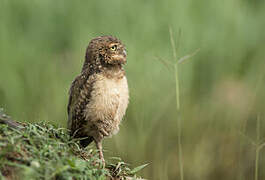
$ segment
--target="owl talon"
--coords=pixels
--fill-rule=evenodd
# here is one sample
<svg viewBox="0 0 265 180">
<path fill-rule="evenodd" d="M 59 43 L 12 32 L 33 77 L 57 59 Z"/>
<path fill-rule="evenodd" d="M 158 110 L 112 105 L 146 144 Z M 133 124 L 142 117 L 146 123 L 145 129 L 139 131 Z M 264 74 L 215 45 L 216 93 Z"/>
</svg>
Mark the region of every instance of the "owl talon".
<svg viewBox="0 0 265 180">
<path fill-rule="evenodd" d="M 100 131 L 103 136 L 109 136 L 109 132 L 108 134 L 104 129 L 101 129 Z"/>
</svg>

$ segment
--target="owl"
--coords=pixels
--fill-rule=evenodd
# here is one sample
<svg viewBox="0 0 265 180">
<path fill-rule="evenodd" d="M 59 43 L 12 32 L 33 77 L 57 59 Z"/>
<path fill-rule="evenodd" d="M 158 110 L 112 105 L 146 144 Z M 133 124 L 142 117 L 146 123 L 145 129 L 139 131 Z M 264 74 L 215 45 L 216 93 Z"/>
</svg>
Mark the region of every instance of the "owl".
<svg viewBox="0 0 265 180">
<path fill-rule="evenodd" d="M 80 143 L 82 147 L 85 147 L 94 141 L 99 152 L 99 157 L 105 165 L 102 149 L 102 140 L 106 137 L 110 137 L 119 131 L 119 126 L 126 111 L 128 104 L 129 94 L 127 80 L 123 67 L 126 62 L 126 50 L 124 44 L 117 38 L 110 36 L 100 36 L 91 40 L 86 50 L 85 60 L 81 72 L 74 80 L 71 85 L 69 93 L 69 100 L 67 109 L 68 113 L 68 128 L 72 137 L 75 138 L 81 138 Z"/>
</svg>

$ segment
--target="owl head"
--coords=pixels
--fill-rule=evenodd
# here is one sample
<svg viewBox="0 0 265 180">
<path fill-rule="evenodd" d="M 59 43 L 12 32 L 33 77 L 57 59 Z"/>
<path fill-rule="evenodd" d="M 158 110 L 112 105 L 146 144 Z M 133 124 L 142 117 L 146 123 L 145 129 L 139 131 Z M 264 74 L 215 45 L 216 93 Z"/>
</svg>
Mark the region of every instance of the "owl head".
<svg viewBox="0 0 265 180">
<path fill-rule="evenodd" d="M 87 48 L 86 53 L 85 63 L 84 66 L 92 68 L 100 68 L 106 66 L 118 65 L 122 65 L 126 63 L 126 56 L 127 56 L 125 47 L 120 40 L 114 37 L 110 36 L 100 36 L 91 40 Z"/>
</svg>

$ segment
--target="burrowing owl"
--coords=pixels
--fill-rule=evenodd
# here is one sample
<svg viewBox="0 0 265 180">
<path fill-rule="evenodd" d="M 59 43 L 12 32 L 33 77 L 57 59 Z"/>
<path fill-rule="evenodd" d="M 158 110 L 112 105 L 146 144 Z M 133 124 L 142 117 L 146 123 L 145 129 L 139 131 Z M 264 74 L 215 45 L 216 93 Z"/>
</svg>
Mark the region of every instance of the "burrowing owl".
<svg viewBox="0 0 265 180">
<path fill-rule="evenodd" d="M 100 36 L 91 40 L 87 48 L 84 64 L 80 75 L 77 76 L 72 83 L 69 94 L 70 94 L 68 106 L 68 127 L 71 131 L 71 135 L 75 138 L 86 138 L 80 141 L 80 143 L 84 148 L 94 140 L 99 151 L 99 157 L 104 162 L 102 147 L 102 141 L 104 137 L 108 137 L 118 132 L 119 130 L 119 125 L 124 115 L 127 108 L 129 95 L 128 94 L 128 88 L 127 81 L 123 67 L 126 62 L 126 52 L 125 47 L 120 40 L 111 36 Z"/>
</svg>

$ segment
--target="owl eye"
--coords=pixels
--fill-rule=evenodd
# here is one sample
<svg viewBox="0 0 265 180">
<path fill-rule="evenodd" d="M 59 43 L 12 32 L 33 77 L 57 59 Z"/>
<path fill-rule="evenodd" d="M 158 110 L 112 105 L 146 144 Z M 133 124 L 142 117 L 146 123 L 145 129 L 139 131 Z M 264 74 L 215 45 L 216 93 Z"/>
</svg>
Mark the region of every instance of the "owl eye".
<svg viewBox="0 0 265 180">
<path fill-rule="evenodd" d="M 117 47 L 117 45 L 114 45 L 109 48 L 113 51 L 116 51 Z"/>
</svg>

